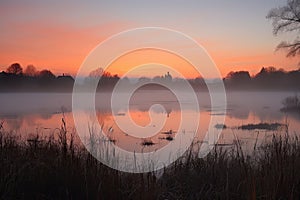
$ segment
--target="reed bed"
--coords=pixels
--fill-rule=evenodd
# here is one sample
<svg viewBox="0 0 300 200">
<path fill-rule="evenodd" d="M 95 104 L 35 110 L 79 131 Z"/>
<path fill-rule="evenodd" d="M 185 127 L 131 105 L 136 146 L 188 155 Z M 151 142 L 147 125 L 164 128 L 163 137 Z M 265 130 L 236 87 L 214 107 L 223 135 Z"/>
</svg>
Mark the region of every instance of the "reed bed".
<svg viewBox="0 0 300 200">
<path fill-rule="evenodd" d="M 252 154 L 245 154 L 238 139 L 233 147 L 227 148 L 216 146 L 212 152 L 204 158 L 198 158 L 193 152 L 193 147 L 182 157 L 170 166 L 160 171 L 143 174 L 132 174 L 117 171 L 107 167 L 99 162 L 88 153 L 86 149 L 74 142 L 74 133 L 67 131 L 65 122 L 62 120 L 62 125 L 58 132 L 58 138 L 53 137 L 41 138 L 37 135 L 26 140 L 5 130 L 0 122 L 0 199 L 300 199 L 300 147 L 298 137 L 294 136 L 275 136 L 269 141 L 254 149 Z"/>
</svg>

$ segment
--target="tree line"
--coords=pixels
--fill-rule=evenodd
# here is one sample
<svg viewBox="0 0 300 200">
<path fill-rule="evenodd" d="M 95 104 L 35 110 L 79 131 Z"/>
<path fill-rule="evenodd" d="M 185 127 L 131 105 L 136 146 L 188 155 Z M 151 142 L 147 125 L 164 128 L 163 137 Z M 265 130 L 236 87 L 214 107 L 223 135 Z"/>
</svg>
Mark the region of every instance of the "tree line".
<svg viewBox="0 0 300 200">
<path fill-rule="evenodd" d="M 250 74 L 248 71 L 242 71 L 230 72 L 223 80 L 225 85 L 227 89 L 245 90 L 249 89 L 262 90 L 300 90 L 300 69 L 296 70 L 286 71 L 282 69 L 277 69 L 274 67 L 263 67 L 258 73 L 252 76 Z"/>
<path fill-rule="evenodd" d="M 8 92 L 37 91 L 42 92 L 55 91 L 59 92 L 60 91 L 69 91 L 72 89 L 74 81 L 73 77 L 64 74 L 60 76 L 54 75 L 50 70 L 46 69 L 39 71 L 33 65 L 29 65 L 23 70 L 22 66 L 18 63 L 13 63 L 4 71 L 0 72 L 0 92 Z"/>
<path fill-rule="evenodd" d="M 24 70 L 19 63 L 13 63 L 4 71 L 0 72 L 0 92 L 24 92 L 22 91 L 31 92 L 72 92 L 75 79 L 70 75 L 64 74 L 57 76 L 48 69 L 44 69 L 39 71 L 32 65 L 28 65 Z M 91 72 L 86 79 L 87 82 L 92 79 L 100 76 L 102 78 L 98 85 L 106 88 L 110 88 L 116 84 L 119 79 L 118 75 L 113 75 L 108 72 L 104 72 L 100 67 L 96 70 Z"/>
<path fill-rule="evenodd" d="M 24 91 L 28 92 L 32 91 L 45 92 L 72 92 L 74 83 L 74 79 L 72 76 L 63 74 L 59 76 L 54 75 L 51 71 L 46 69 L 39 71 L 32 65 L 27 66 L 24 71 L 19 63 L 13 63 L 4 71 L 0 72 L 0 92 L 20 92 Z M 296 91 L 300 90 L 300 68 L 296 70 L 286 71 L 282 69 L 277 69 L 274 67 L 264 67 L 256 74 L 251 76 L 248 71 L 233 71 L 229 73 L 222 79 L 227 90 L 287 90 Z M 147 77 L 141 77 L 135 82 L 126 77 L 121 79 L 117 74 L 112 75 L 111 73 L 104 71 L 101 67 L 89 73 L 91 74 L 85 78 L 85 83 L 88 84 L 92 81 L 96 80 L 101 77 L 101 78 L 98 84 L 98 90 L 103 89 L 113 89 L 113 88 L 119 80 L 123 86 L 140 83 L 145 83 L 152 79 Z M 173 78 L 168 72 L 166 75 L 153 77 L 154 82 L 167 82 L 179 87 L 184 84 L 185 80 L 178 78 Z M 187 80 L 195 90 L 208 90 L 204 79 L 200 77 Z M 150 86 L 143 88 L 154 89 L 159 89 L 159 87 Z"/>
</svg>

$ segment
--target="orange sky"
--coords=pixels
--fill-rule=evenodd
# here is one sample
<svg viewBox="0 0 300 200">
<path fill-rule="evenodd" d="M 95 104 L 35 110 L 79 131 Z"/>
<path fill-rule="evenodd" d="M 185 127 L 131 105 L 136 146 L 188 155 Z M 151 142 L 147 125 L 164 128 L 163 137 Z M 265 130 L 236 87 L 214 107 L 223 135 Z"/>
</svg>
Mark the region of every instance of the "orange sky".
<svg viewBox="0 0 300 200">
<path fill-rule="evenodd" d="M 14 62 L 19 62 L 24 68 L 31 63 L 39 69 L 47 68 L 57 74 L 68 73 L 75 75 L 77 71 L 84 59 L 93 48 L 106 37 L 101 38 L 90 34 L 93 30 L 78 31 L 61 27 L 56 27 L 55 29 L 43 30 L 47 34 L 53 34 L 53 37 L 49 40 L 26 38 L 22 40 L 22 47 L 16 47 L 12 46 L 0 54 L 1 66 L 0 70 L 5 70 L 8 65 Z M 236 52 L 226 51 L 225 47 L 218 49 L 212 44 L 202 43 L 218 67 L 222 76 L 226 76 L 227 73 L 231 71 L 246 70 L 253 74 L 257 73 L 262 66 L 274 66 L 278 68 L 282 68 L 289 70 L 298 68 L 297 63 L 299 62 L 298 58 L 285 58 L 285 52 L 282 51 L 274 52 L 273 48 L 268 51 L 250 52 Z M 154 62 L 164 64 L 179 70 L 183 75 L 189 78 L 199 76 L 192 66 L 184 60 L 174 55 L 162 51 L 146 50 L 141 50 L 125 55 L 115 61 L 108 69 L 111 73 L 122 75 L 135 66 Z M 148 72 L 145 74 L 141 74 L 141 76 L 155 76 L 161 72 Z M 29 47 L 32 51 L 26 51 Z"/>
<path fill-rule="evenodd" d="M 172 4 L 168 1 L 161 3 L 137 3 L 129 2 L 125 4 L 121 2 L 117 3 L 98 1 L 87 4 L 76 2 L 72 5 L 65 3 L 56 2 L 51 3 L 41 2 L 33 4 L 11 1 L 4 1 L 0 3 L 0 23 L 2 28 L 0 34 L 0 71 L 5 69 L 14 62 L 19 62 L 24 68 L 31 63 L 39 69 L 49 69 L 57 74 L 68 73 L 75 75 L 82 62 L 92 49 L 105 39 L 112 35 L 128 29 L 147 26 L 165 27 L 180 31 L 192 37 L 207 50 L 218 67 L 223 77 L 230 71 L 247 70 L 252 74 L 256 73 L 264 66 L 273 66 L 287 70 L 298 68 L 299 58 L 285 58 L 285 51 L 274 52 L 275 46 L 283 40 L 293 40 L 296 35 L 286 34 L 276 37 L 272 35 L 272 23 L 264 18 L 269 10 L 282 4 L 285 2 L 271 0 L 242 3 L 236 0 L 226 4 L 222 2 L 201 2 L 193 1 L 189 4 L 184 4 L 179 1 Z M 123 57 L 114 63 L 111 68 L 112 72 L 122 74 L 130 67 L 143 62 L 153 61 L 153 58 L 177 69 L 182 68 L 185 76 L 190 78 L 195 76 L 191 66 L 187 67 L 185 61 L 163 52 L 140 51 Z M 154 71 L 140 76 L 156 76 L 158 72 Z M 257 12 L 248 12 L 254 8 Z"/>
</svg>

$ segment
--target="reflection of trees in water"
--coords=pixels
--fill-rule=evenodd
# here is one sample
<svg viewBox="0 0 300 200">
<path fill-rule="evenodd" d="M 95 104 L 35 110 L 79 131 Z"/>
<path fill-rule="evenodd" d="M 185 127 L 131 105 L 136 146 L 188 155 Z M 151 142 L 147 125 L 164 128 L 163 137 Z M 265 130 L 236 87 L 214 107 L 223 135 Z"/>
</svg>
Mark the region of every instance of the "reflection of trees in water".
<svg viewBox="0 0 300 200">
<path fill-rule="evenodd" d="M 156 106 L 152 107 L 152 111 L 159 114 L 160 113 L 167 113 L 168 115 L 172 112 L 172 108 L 175 107 L 179 107 L 179 105 L 175 105 L 167 103 L 163 103 L 163 102 L 161 103 L 157 103 L 160 105 L 164 108 L 164 110 L 160 107 Z M 131 110 L 137 110 L 143 112 L 148 112 L 150 109 L 152 105 L 156 105 L 153 103 L 148 103 L 150 104 L 140 105 L 136 105 L 131 107 Z"/>
<path fill-rule="evenodd" d="M 27 124 L 30 127 L 37 127 L 41 125 L 42 124 L 38 123 L 38 120 L 43 120 L 47 122 L 49 122 L 55 115 L 62 114 L 60 113 L 56 113 L 40 112 L 37 110 L 38 111 L 34 111 L 31 113 L 23 113 L 18 115 L 2 115 L 2 117 L 0 117 L 0 121 L 4 121 L 4 126 L 10 130 L 19 130 L 24 126 Z M 48 126 L 48 124 L 43 124 L 46 126 Z M 59 125 L 59 121 L 57 125 L 58 127 Z M 71 113 L 69 112 L 63 112 L 66 113 Z"/>
<path fill-rule="evenodd" d="M 228 110 L 226 114 L 228 116 L 232 118 L 243 119 L 248 119 L 250 111 L 248 108 L 242 107 L 236 107 L 236 108 Z"/>
<path fill-rule="evenodd" d="M 177 100 L 176 96 L 168 89 L 162 86 L 155 84 L 150 84 L 152 85 L 148 85 L 144 86 L 136 91 L 132 96 L 130 100 L 129 105 L 130 110 L 137 110 L 143 112 L 148 112 L 152 106 L 156 104 L 161 105 L 152 107 L 152 111 L 155 113 L 165 113 L 169 116 L 173 109 L 174 110 L 179 110 L 180 108 L 179 102 Z M 158 92 L 157 90 L 150 92 L 145 92 L 141 89 L 145 88 L 145 87 L 149 89 L 150 88 L 159 88 Z M 164 109 L 161 108 L 163 107 Z"/>
<path fill-rule="evenodd" d="M 284 119 L 284 115 L 280 112 L 280 108 L 272 108 L 266 107 L 262 107 L 257 109 L 256 109 L 253 111 L 255 115 L 259 118 L 260 121 L 264 121 L 269 120 L 279 121 Z"/>
<path fill-rule="evenodd" d="M 257 107 L 251 106 L 242 105 L 238 106 L 235 106 L 231 109 L 228 110 L 226 114 L 229 117 L 245 120 L 249 119 L 250 115 L 251 112 L 255 118 L 249 120 L 259 121 L 263 121 L 270 120 L 279 121 L 284 119 L 284 114 L 280 112 L 279 108 L 272 108 L 265 106 L 255 106 Z"/>
<path fill-rule="evenodd" d="M 298 121 L 299 120 L 300 122 L 300 113 L 297 113 L 294 112 L 290 113 L 286 113 L 286 116 L 289 118 L 290 117 Z"/>
<path fill-rule="evenodd" d="M 286 96 L 290 94 L 290 92 L 229 92 L 227 96 L 228 98 L 228 106 L 229 110 L 227 111 L 227 115 L 238 119 L 247 119 L 248 117 L 252 117 L 248 120 L 259 122 L 257 121 L 265 121 L 269 120 L 276 121 L 284 120 L 284 114 L 280 110 L 282 107 L 282 100 Z"/>
</svg>

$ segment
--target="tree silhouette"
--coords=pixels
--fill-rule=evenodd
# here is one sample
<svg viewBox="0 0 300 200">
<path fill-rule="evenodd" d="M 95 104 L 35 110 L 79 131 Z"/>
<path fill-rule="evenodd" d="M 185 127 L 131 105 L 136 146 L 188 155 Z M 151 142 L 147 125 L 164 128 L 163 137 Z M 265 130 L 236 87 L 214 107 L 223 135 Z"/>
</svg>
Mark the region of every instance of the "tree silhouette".
<svg viewBox="0 0 300 200">
<path fill-rule="evenodd" d="M 25 70 L 24 74 L 28 76 L 32 77 L 36 76 L 38 72 L 36 68 L 32 65 L 28 65 Z"/>
<path fill-rule="evenodd" d="M 98 68 L 90 72 L 89 77 L 93 78 L 97 78 L 102 76 L 104 72 L 105 71 L 101 68 Z"/>
<path fill-rule="evenodd" d="M 11 74 L 20 75 L 23 73 L 23 70 L 20 64 L 18 63 L 14 63 L 12 64 L 7 68 L 6 72 Z"/>
<path fill-rule="evenodd" d="M 299 34 L 300 26 L 300 0 L 288 0 L 286 5 L 278 8 L 274 8 L 270 10 L 267 16 L 267 18 L 272 20 L 273 30 L 274 35 L 276 35 L 281 32 L 289 32 L 298 31 Z M 297 37 L 293 42 L 282 41 L 277 47 L 277 49 L 287 49 L 288 53 L 287 52 L 287 57 L 290 57 L 295 56 L 300 53 L 300 40 L 298 36 Z"/>
<path fill-rule="evenodd" d="M 46 79 L 55 79 L 56 78 L 54 74 L 49 70 L 44 70 L 40 71 L 40 72 L 38 76 L 39 78 Z"/>
<path fill-rule="evenodd" d="M 231 72 L 226 76 L 224 80 L 225 84 L 230 85 L 230 87 L 235 88 L 246 88 L 250 86 L 251 82 L 251 77 L 248 71 L 238 71 L 236 72 Z"/>
<path fill-rule="evenodd" d="M 235 82 L 247 82 L 251 80 L 251 79 L 250 75 L 248 71 L 238 71 L 236 72 L 232 72 L 228 73 L 228 76 L 227 74 L 226 79 L 228 79 Z"/>
</svg>

